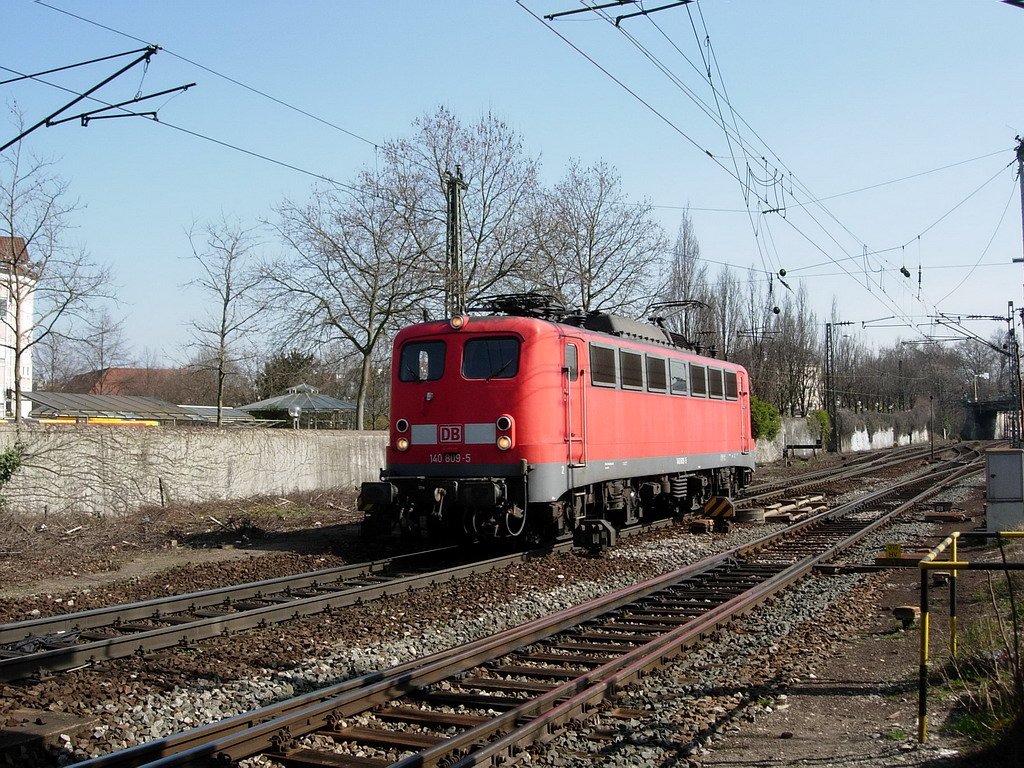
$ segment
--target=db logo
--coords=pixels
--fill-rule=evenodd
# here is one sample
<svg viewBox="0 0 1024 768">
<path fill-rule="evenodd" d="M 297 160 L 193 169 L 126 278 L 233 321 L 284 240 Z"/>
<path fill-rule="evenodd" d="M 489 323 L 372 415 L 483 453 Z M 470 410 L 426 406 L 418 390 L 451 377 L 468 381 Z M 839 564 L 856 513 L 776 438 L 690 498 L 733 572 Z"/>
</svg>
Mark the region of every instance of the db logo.
<svg viewBox="0 0 1024 768">
<path fill-rule="evenodd" d="M 441 443 L 461 443 L 463 438 L 462 435 L 462 425 L 440 425 L 439 430 L 439 438 Z"/>
</svg>

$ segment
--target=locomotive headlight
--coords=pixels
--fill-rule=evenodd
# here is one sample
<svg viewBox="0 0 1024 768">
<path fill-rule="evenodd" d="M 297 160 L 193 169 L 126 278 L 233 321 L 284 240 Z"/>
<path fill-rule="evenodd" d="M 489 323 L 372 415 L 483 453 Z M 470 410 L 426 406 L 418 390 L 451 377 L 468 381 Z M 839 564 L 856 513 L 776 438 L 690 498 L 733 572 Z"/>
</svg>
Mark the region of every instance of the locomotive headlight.
<svg viewBox="0 0 1024 768">
<path fill-rule="evenodd" d="M 509 451 L 514 443 L 514 422 L 511 416 L 507 415 L 501 415 L 495 421 L 495 427 L 498 434 L 496 440 L 496 445 L 500 451 Z"/>
<path fill-rule="evenodd" d="M 468 316 L 459 314 L 461 315 L 456 315 L 450 318 L 449 322 L 450 326 L 453 330 L 459 330 L 464 327 L 465 327 L 469 320 Z"/>
<path fill-rule="evenodd" d="M 401 452 L 408 450 L 410 444 L 408 439 L 404 437 L 399 437 L 396 442 L 396 449 Z"/>
</svg>

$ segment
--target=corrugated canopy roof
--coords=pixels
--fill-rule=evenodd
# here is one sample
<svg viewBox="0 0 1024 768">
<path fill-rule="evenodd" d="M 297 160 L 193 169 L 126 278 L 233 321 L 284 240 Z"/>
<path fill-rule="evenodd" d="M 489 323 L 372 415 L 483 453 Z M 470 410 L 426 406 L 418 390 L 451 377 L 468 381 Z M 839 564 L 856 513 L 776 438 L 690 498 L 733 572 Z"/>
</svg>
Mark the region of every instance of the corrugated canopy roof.
<svg viewBox="0 0 1024 768">
<path fill-rule="evenodd" d="M 290 388 L 284 394 L 247 405 L 239 406 L 240 410 L 252 412 L 261 412 L 278 411 L 287 414 L 290 408 L 294 406 L 301 408 L 303 412 L 310 411 L 343 411 L 354 412 L 357 406 L 351 401 L 341 400 L 322 394 L 315 388 L 305 384 L 301 384 Z"/>
<path fill-rule="evenodd" d="M 128 419 L 171 420 L 202 422 L 207 420 L 196 413 L 157 398 L 133 396 L 107 395 L 90 395 L 33 391 L 24 394 L 32 403 L 31 417 L 42 418 L 63 416 L 72 417 L 98 417 Z"/>
<path fill-rule="evenodd" d="M 222 407 L 221 412 L 222 421 L 225 422 L 229 421 L 233 422 L 242 421 L 256 421 L 252 415 L 237 408 L 229 407 Z M 216 422 L 217 414 L 217 406 L 195 405 L 181 405 L 180 407 L 190 412 L 197 414 L 207 421 Z"/>
</svg>

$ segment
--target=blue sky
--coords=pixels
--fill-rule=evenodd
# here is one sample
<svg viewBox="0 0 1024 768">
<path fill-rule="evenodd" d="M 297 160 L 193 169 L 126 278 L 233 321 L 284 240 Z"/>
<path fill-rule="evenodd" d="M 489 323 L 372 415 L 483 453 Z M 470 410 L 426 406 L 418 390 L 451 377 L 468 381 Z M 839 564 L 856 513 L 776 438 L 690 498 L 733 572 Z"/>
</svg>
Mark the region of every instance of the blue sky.
<svg viewBox="0 0 1024 768">
<path fill-rule="evenodd" d="M 667 230 L 676 231 L 681 207 L 689 205 L 706 259 L 773 272 L 784 267 L 791 287 L 804 280 L 822 316 L 837 296 L 841 318 L 860 322 L 896 314 L 919 319 L 935 311 L 1001 315 L 1010 299 L 1021 306 L 1024 269 L 1010 262 L 1022 252 L 1020 197 L 1015 185 L 1014 136 L 1024 132 L 1024 102 L 1018 97 L 1024 65 L 1024 11 L 993 0 L 871 0 L 859 3 L 708 0 L 614 26 L 590 13 L 559 19 L 547 27 L 532 16 L 580 7 L 577 0 L 298 2 L 250 1 L 143 3 L 122 1 L 46 0 L 47 4 L 111 28 L 106 30 L 29 0 L 3 0 L 1 67 L 33 72 L 140 47 L 120 32 L 163 46 L 144 76 L 138 68 L 97 94 L 110 102 L 195 81 L 198 86 L 169 100 L 157 100 L 160 120 L 343 182 L 376 159 L 373 144 L 408 133 L 413 119 L 444 103 L 469 122 L 491 109 L 521 132 L 531 153 L 542 157 L 545 181 L 557 181 L 570 157 L 615 164 L 631 197 L 650 200 Z M 315 179 L 146 120 L 125 119 L 41 129 L 25 139 L 24 149 L 50 159 L 81 203 L 73 238 L 96 259 L 114 266 L 129 338 L 136 349 L 176 359 L 199 298 L 182 286 L 192 277 L 186 229 L 224 214 L 254 225 L 285 198 L 304 199 Z M 725 137 L 707 81 L 681 55 L 698 65 L 713 52 L 722 115 L 740 126 L 758 174 L 780 180 L 751 188 L 786 205 L 784 213 L 763 213 L 731 174 L 748 181 L 747 161 Z M 0 101 L 16 102 L 30 124 L 62 105 L 65 94 L 38 82 L 0 86 Z M 88 87 L 118 68 L 111 62 L 48 78 L 71 89 Z M 355 138 L 217 77 L 183 58 L 238 80 L 366 139 Z M 710 107 L 710 117 L 630 43 L 631 36 Z M 573 43 L 663 115 L 657 116 L 568 44 Z M 865 329 L 864 341 L 885 343 L 915 330 Z M 953 165 L 897 184 L 889 181 Z M 801 204 L 829 196 L 823 208 Z M 995 324 L 971 326 L 986 336 Z"/>
</svg>

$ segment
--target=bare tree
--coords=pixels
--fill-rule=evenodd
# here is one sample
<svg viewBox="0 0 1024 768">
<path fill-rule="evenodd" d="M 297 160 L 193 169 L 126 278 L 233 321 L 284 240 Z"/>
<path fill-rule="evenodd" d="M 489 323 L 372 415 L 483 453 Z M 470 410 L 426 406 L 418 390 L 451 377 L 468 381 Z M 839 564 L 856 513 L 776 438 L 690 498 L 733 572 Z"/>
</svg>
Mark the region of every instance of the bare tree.
<svg viewBox="0 0 1024 768">
<path fill-rule="evenodd" d="M 421 255 L 421 279 L 427 288 L 421 301 L 435 311 L 444 292 L 446 272 L 446 201 L 444 187 L 446 174 L 461 170 L 466 186 L 464 194 L 464 259 L 461 292 L 471 304 L 481 296 L 521 286 L 529 268 L 529 256 L 532 250 L 530 212 L 538 192 L 538 159 L 526 154 L 521 136 L 493 113 L 487 112 L 475 124 L 464 124 L 447 108 L 442 107 L 414 121 L 414 135 L 384 144 L 379 187 Z"/>
<path fill-rule="evenodd" d="M 82 362 L 77 358 L 80 351 L 77 343 L 57 331 L 48 335 L 37 344 L 34 350 L 33 360 L 34 381 L 32 389 L 42 391 L 57 391 L 74 375 L 82 370 Z"/>
<path fill-rule="evenodd" d="M 771 281 L 765 279 L 764 273 L 751 269 L 747 273 L 743 307 L 743 321 L 734 358 L 748 369 L 752 386 L 759 397 L 767 402 L 776 403 L 781 401 L 778 363 L 779 333 L 778 322 L 780 310 L 776 304 Z"/>
<path fill-rule="evenodd" d="M 67 184 L 52 174 L 50 163 L 26 157 L 19 142 L 0 156 L 0 280 L 5 299 L 0 317 L 0 328 L 6 329 L 0 346 L 12 351 L 14 371 L 14 418 L 20 423 L 24 385 L 31 380 L 31 350 L 56 332 L 70 338 L 75 324 L 87 320 L 90 307 L 98 300 L 113 298 L 110 269 L 90 261 L 84 252 L 70 247 L 65 240 L 76 203 L 68 198 Z"/>
<path fill-rule="evenodd" d="M 665 277 L 658 297 L 659 301 L 685 303 L 686 306 L 665 308 L 659 312 L 664 318 L 666 326 L 692 343 L 696 344 L 707 323 L 711 293 L 706 266 L 700 259 L 700 246 L 689 211 L 684 211 L 669 258 Z"/>
<path fill-rule="evenodd" d="M 364 429 L 367 396 L 370 388 L 376 350 L 425 293 L 420 280 L 423 257 L 421 233 L 410 226 L 377 172 L 365 171 L 347 191 L 319 190 L 306 205 L 287 201 L 279 207 L 278 231 L 291 250 L 287 257 L 264 272 L 282 320 L 280 330 L 285 344 L 313 346 L 341 343 L 353 350 L 360 360 L 356 402 L 356 429 Z"/>
<path fill-rule="evenodd" d="M 735 274 L 727 267 L 722 267 L 711 290 L 710 301 L 712 322 L 710 346 L 725 359 L 729 359 L 734 351 L 737 343 L 742 321 L 741 292 L 739 281 Z"/>
<path fill-rule="evenodd" d="M 587 168 L 574 159 L 562 180 L 546 195 L 536 220 L 537 229 L 536 244 L 538 265 L 534 275 L 540 287 L 571 307 L 576 307 L 586 312 L 601 309 L 637 314 L 645 309 L 656 289 L 656 278 L 667 241 L 660 227 L 652 218 L 650 204 L 631 202 L 622 189 L 621 180 L 615 168 L 601 162 Z"/>
<path fill-rule="evenodd" d="M 820 368 L 819 364 L 821 347 L 819 341 L 817 317 L 810 308 L 806 285 L 801 282 L 795 296 L 786 296 L 776 323 L 777 334 L 774 338 L 779 376 L 779 390 L 776 401 L 780 411 L 806 415 L 815 399 L 815 390 Z"/>
<path fill-rule="evenodd" d="M 262 286 L 262 277 L 254 262 L 253 252 L 257 245 L 253 231 L 242 227 L 239 223 L 222 220 L 204 227 L 201 237 L 194 226 L 188 235 L 193 259 L 200 267 L 200 274 L 188 284 L 198 288 L 211 301 L 206 313 L 190 323 L 195 366 L 214 372 L 216 385 L 217 426 L 222 424 L 226 380 L 239 369 L 242 359 L 251 351 L 244 348 L 245 339 L 266 307 L 257 290 Z"/>
<path fill-rule="evenodd" d="M 80 349 L 79 356 L 81 363 L 91 370 L 102 370 L 112 367 L 122 366 L 131 364 L 133 357 L 130 344 L 125 336 L 123 319 L 115 318 L 108 309 L 104 308 L 92 314 L 94 315 L 87 323 L 83 323 L 81 340 L 78 344 Z"/>
</svg>

